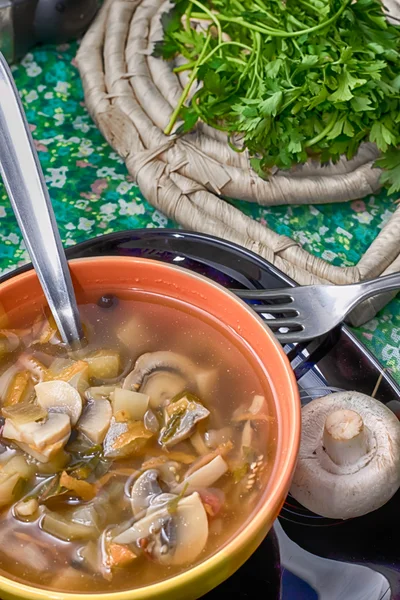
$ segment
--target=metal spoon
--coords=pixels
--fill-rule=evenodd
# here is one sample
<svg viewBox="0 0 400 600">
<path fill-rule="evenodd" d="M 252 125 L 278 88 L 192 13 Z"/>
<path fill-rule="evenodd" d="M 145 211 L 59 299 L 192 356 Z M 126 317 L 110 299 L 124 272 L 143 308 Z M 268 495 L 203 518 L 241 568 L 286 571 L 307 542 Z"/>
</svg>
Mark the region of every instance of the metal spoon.
<svg viewBox="0 0 400 600">
<path fill-rule="evenodd" d="M 10 70 L 0 51 L 0 171 L 13 209 L 34 267 L 63 341 L 75 347 L 83 337 L 83 332 L 70 274 L 51 203 L 37 154 L 18 92 Z"/>
<path fill-rule="evenodd" d="M 281 562 L 281 566 L 309 584 L 318 596 L 318 600 L 390 600 L 392 596 L 389 581 L 379 572 L 367 566 L 324 558 L 308 552 L 288 537 L 278 519 L 274 522 L 274 531 L 278 539 Z M 286 599 L 285 588 L 283 585 L 283 599 Z"/>
</svg>

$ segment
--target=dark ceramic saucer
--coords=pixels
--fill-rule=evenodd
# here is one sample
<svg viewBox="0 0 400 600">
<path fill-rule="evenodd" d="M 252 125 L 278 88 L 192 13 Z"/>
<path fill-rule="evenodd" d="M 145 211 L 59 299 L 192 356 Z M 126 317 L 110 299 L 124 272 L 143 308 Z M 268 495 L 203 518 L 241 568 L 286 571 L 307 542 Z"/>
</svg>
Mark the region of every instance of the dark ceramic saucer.
<svg viewBox="0 0 400 600">
<path fill-rule="evenodd" d="M 207 600 L 226 597 L 239 600 L 260 597 L 277 600 L 400 600 L 400 554 L 396 548 L 400 535 L 400 492 L 385 507 L 367 516 L 349 521 L 339 522 L 321 518 L 304 509 L 289 496 L 274 528 L 251 558 L 234 576 L 206 596 Z M 179 265 L 207 276 L 226 287 L 255 289 L 284 287 L 295 284 L 269 263 L 256 255 L 233 244 L 208 236 L 176 230 L 151 229 L 120 232 L 96 238 L 69 248 L 67 252 L 68 258 L 108 255 L 140 256 Z M 400 390 L 389 374 L 383 373 L 380 364 L 344 325 L 324 337 L 305 344 L 284 347 L 298 380 L 303 400 L 326 393 L 327 388 L 353 389 L 370 395 L 381 375 L 382 379 L 376 397 L 395 408 L 400 406 Z M 4 275 L 0 282 L 29 267 Z"/>
</svg>

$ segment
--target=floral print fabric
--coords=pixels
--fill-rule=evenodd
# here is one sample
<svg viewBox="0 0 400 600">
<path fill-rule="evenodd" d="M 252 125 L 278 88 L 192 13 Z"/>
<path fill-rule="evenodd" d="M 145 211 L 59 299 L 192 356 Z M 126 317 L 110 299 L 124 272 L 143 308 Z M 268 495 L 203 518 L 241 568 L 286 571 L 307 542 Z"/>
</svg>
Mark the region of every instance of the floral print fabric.
<svg viewBox="0 0 400 600">
<path fill-rule="evenodd" d="M 85 109 L 79 74 L 75 65 L 76 44 L 42 47 L 30 53 L 12 70 L 23 101 L 43 169 L 64 244 L 70 246 L 94 236 L 121 230 L 145 227 L 175 227 L 173 223 L 147 203 L 127 172 L 122 160 L 106 143 Z M 358 261 L 395 209 L 396 197 L 388 197 L 383 193 L 347 204 L 265 208 L 234 200 L 234 206 L 280 233 L 293 237 L 309 251 L 336 265 L 353 265 Z M 378 314 L 378 317 L 354 331 L 400 383 L 400 295 Z M 29 258 L 4 189 L 0 182 L 0 273 L 4 273 L 27 262 Z"/>
</svg>

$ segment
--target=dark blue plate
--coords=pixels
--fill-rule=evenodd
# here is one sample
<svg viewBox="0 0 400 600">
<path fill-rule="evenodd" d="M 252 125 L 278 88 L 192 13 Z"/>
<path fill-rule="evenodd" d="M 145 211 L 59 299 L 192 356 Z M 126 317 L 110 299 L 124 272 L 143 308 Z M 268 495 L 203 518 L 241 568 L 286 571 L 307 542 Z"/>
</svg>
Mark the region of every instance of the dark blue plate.
<svg viewBox="0 0 400 600">
<path fill-rule="evenodd" d="M 255 553 L 239 571 L 223 584 L 208 594 L 204 599 L 213 600 L 224 597 L 241 600 L 257 597 L 279 600 L 400 600 L 400 554 L 396 547 L 400 536 L 400 492 L 386 506 L 364 517 L 343 522 L 321 518 L 305 509 L 289 496 L 273 529 Z M 96 238 L 69 248 L 66 252 L 69 258 L 105 255 L 138 256 L 175 264 L 207 276 L 225 287 L 251 289 L 284 287 L 295 283 L 262 258 L 238 246 L 209 236 L 176 230 L 159 229 L 120 232 Z M 288 345 L 284 348 L 293 366 L 299 385 L 303 402 L 328 392 L 333 388 L 355 390 L 371 395 L 380 376 L 381 380 L 376 397 L 383 402 L 391 402 L 391 408 L 400 407 L 400 390 L 389 374 L 385 373 L 379 363 L 344 324 L 325 336 L 304 344 Z M 31 267 L 29 265 L 2 277 L 0 282 Z"/>
</svg>

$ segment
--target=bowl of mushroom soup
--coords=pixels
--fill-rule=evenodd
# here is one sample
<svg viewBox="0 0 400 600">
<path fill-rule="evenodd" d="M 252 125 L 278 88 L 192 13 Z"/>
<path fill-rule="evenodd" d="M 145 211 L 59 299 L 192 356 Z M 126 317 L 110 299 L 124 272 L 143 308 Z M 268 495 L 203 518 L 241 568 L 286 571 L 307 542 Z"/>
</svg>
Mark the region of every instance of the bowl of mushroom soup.
<svg viewBox="0 0 400 600">
<path fill-rule="evenodd" d="M 142 258 L 104 257 L 72 260 L 70 266 L 88 344 L 75 352 L 63 346 L 34 271 L 26 271 L 0 284 L 0 387 L 2 418 L 0 446 L 0 594 L 2 598 L 76 600 L 88 593 L 97 600 L 182 599 L 198 598 L 230 576 L 248 559 L 268 532 L 286 497 L 295 467 L 300 438 L 300 405 L 296 382 L 289 363 L 274 335 L 242 301 L 214 282 L 185 269 Z"/>
</svg>

